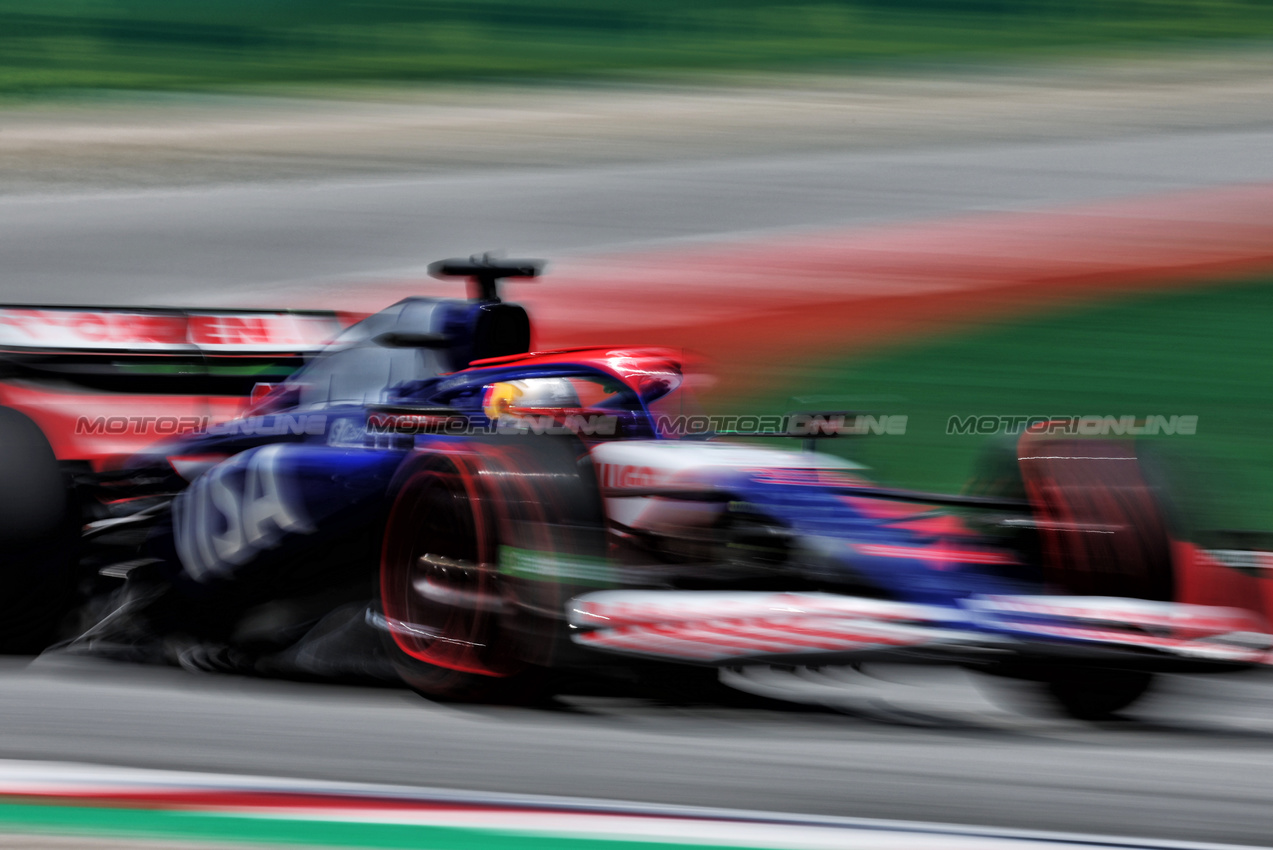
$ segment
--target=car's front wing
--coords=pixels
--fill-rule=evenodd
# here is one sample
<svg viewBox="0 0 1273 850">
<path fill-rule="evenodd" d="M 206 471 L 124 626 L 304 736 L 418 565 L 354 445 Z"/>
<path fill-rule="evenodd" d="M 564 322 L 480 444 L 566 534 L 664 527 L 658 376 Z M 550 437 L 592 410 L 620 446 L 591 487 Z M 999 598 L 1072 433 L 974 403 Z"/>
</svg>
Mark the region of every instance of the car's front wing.
<svg viewBox="0 0 1273 850">
<path fill-rule="evenodd" d="M 727 666 L 769 662 L 823 664 L 877 656 L 968 661 L 1019 654 L 1033 657 L 1084 658 L 1150 667 L 1174 664 L 1181 669 L 1254 665 L 1273 662 L 1273 636 L 1258 615 L 1239 609 L 1099 597 L 1033 596 L 974 596 L 953 607 L 915 604 L 823 593 L 616 590 L 586 594 L 572 600 L 567 611 L 574 642 L 594 650 L 673 661 Z"/>
</svg>

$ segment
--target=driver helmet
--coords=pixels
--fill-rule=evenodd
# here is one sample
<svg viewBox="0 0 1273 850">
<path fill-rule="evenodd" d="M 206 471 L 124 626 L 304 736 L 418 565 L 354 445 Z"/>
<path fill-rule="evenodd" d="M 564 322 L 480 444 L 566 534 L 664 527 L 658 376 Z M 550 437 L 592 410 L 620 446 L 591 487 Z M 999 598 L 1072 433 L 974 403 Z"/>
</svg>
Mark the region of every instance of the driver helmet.
<svg viewBox="0 0 1273 850">
<path fill-rule="evenodd" d="M 571 382 L 565 378 L 530 378 L 521 380 L 499 382 L 485 387 L 483 397 L 483 410 L 488 418 L 495 420 L 512 416 L 534 415 L 558 409 L 579 408 L 580 399 Z"/>
</svg>

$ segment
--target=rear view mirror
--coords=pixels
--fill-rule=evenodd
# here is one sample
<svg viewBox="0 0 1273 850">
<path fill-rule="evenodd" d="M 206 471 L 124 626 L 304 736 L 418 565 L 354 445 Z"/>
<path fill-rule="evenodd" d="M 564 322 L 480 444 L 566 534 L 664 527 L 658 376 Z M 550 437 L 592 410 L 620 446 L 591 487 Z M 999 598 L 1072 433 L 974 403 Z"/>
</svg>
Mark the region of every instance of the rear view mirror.
<svg viewBox="0 0 1273 850">
<path fill-rule="evenodd" d="M 250 395 L 249 402 L 251 406 L 255 406 L 268 396 L 280 385 L 277 383 L 256 383 L 253 387 Z"/>
</svg>

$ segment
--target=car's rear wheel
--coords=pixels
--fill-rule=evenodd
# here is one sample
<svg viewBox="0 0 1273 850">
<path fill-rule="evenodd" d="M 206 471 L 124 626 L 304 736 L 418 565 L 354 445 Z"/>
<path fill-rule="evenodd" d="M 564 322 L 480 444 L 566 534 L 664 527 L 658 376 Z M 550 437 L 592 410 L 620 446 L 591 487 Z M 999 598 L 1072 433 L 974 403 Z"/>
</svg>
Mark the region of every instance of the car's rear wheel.
<svg viewBox="0 0 1273 850">
<path fill-rule="evenodd" d="M 25 415 L 13 409 L 0 407 L 0 596 L 0 653 L 37 653 L 58 637 L 58 628 L 71 606 L 75 587 L 79 534 L 76 506 L 52 448 L 37 424 Z"/>
</svg>

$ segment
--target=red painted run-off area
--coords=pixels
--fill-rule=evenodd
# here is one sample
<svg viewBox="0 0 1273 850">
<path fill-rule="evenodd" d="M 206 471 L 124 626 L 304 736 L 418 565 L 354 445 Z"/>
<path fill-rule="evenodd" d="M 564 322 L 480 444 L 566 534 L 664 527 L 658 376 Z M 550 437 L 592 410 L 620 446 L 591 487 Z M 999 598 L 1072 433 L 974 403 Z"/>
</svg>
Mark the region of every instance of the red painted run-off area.
<svg viewBox="0 0 1273 850">
<path fill-rule="evenodd" d="M 935 222 L 830 231 L 562 261 L 537 284 L 510 283 L 510 297 L 528 305 L 537 323 L 539 347 L 638 343 L 680 346 L 708 358 L 725 394 L 781 380 L 786 366 L 972 328 L 982 324 L 1134 293 L 1202 285 L 1273 270 L 1273 185 L 1252 185 L 1184 192 L 1045 211 L 982 214 Z"/>
<path fill-rule="evenodd" d="M 1205 285 L 1273 271 L 1273 183 L 1187 191 L 1039 211 L 983 213 L 935 221 L 692 243 L 672 248 L 561 259 L 551 263 L 548 275 L 535 283 L 506 282 L 506 297 L 528 306 L 537 325 L 537 348 L 640 344 L 681 347 L 706 359 L 723 395 L 757 389 L 787 376 L 788 366 L 974 328 L 980 323 L 1007 320 L 1133 293 Z M 410 294 L 456 295 L 454 283 L 418 279 L 308 293 L 308 306 L 369 312 Z"/>
</svg>

